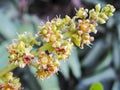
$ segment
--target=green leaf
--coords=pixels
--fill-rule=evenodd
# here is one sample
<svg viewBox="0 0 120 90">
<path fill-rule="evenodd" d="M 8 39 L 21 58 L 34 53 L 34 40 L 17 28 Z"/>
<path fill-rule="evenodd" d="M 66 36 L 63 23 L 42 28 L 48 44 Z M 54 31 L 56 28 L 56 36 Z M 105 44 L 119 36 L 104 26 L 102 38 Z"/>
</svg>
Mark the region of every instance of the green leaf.
<svg viewBox="0 0 120 90">
<path fill-rule="evenodd" d="M 82 67 L 90 67 L 99 60 L 99 59 L 104 52 L 105 48 L 104 41 L 102 40 L 100 40 L 96 42 L 90 52 L 87 54 L 83 60 L 82 64 L 81 62 Z"/>
<path fill-rule="evenodd" d="M 23 34 L 25 32 L 29 32 L 33 33 L 34 31 L 32 24 L 28 22 L 29 23 L 24 23 L 20 26 L 19 27 L 17 32 L 19 33 L 17 34 Z"/>
<path fill-rule="evenodd" d="M 120 47 L 119 49 L 120 46 L 117 38 L 115 38 L 113 42 L 113 64 L 116 70 L 120 70 Z"/>
<path fill-rule="evenodd" d="M 115 81 L 113 85 L 112 90 L 120 90 L 120 81 Z"/>
<path fill-rule="evenodd" d="M 95 71 L 99 71 L 103 69 L 104 69 L 110 65 L 112 58 L 112 54 L 113 53 L 109 52 L 101 63 L 96 67 Z"/>
<path fill-rule="evenodd" d="M 60 71 L 64 76 L 67 80 L 68 79 L 70 78 L 69 73 L 69 66 L 67 61 L 61 61 L 60 64 L 61 62 L 60 67 Z"/>
<path fill-rule="evenodd" d="M 119 42 L 120 40 L 120 22 L 117 26 L 117 30 Z"/>
<path fill-rule="evenodd" d="M 98 73 L 93 73 L 95 74 L 88 76 L 90 77 L 85 77 L 81 79 L 76 87 L 76 90 L 84 90 L 83 87 L 87 87 L 92 84 L 96 82 L 103 82 L 104 81 L 105 82 L 111 80 L 115 80 L 116 78 L 116 74 L 114 70 L 115 69 L 109 68 L 103 71 Z"/>
<path fill-rule="evenodd" d="M 8 53 L 6 49 L 6 46 L 8 42 L 5 42 L 1 44 L 0 47 L 0 70 L 7 66 L 8 64 Z"/>
<path fill-rule="evenodd" d="M 18 34 L 23 34 L 21 33 L 28 32 L 35 33 L 36 29 L 37 29 L 38 25 L 40 23 L 39 19 L 37 17 L 28 15 L 29 14 L 26 14 L 23 16 L 24 22 L 21 22 L 23 23 L 19 26 L 18 30 Z M 36 22 L 34 21 L 35 19 L 36 21 Z M 38 23 L 37 25 L 36 23 L 37 23 Z M 37 19 L 38 19 L 38 20 L 37 21 Z"/>
<path fill-rule="evenodd" d="M 12 2 L 10 2 L 7 4 L 6 5 L 4 8 L 3 13 L 5 13 L 5 15 L 9 20 L 12 19 L 16 19 L 18 17 L 19 13 L 19 12 Z M 7 8 L 7 9 L 6 10 L 6 8 Z"/>
<path fill-rule="evenodd" d="M 80 78 L 81 74 L 81 68 L 78 55 L 77 48 L 73 48 L 72 53 L 71 51 L 71 56 L 69 58 L 68 63 L 73 73 L 73 74 L 76 78 Z"/>
<path fill-rule="evenodd" d="M 99 82 L 92 84 L 92 86 L 90 88 L 90 90 L 104 90 L 103 85 L 100 83 Z"/>
<path fill-rule="evenodd" d="M 107 28 L 108 31 L 112 28 L 115 23 L 115 22 L 114 18 L 109 18 L 109 19 L 106 24 L 108 29 Z"/>
<path fill-rule="evenodd" d="M 38 27 L 39 25 L 44 23 L 45 21 L 41 19 L 35 15 L 34 15 L 30 17 L 32 24 L 33 22 L 38 29 Z"/>
<path fill-rule="evenodd" d="M 1 19 L 0 24 L 0 33 L 7 39 L 11 39 L 15 37 L 16 35 L 17 28 L 16 27 L 13 22 L 6 18 L 4 14 L 0 13 L 0 21 Z"/>
<path fill-rule="evenodd" d="M 84 0 L 83 2 L 87 3 L 88 4 L 89 2 L 90 6 L 92 4 L 95 4 L 93 5 L 100 3 L 101 5 L 105 5 L 105 2 L 104 2 L 100 0 Z"/>
<path fill-rule="evenodd" d="M 42 90 L 61 90 L 59 88 L 58 79 L 56 75 L 53 75 L 47 79 L 42 80 L 42 82 L 39 78 L 38 81 L 42 88 Z"/>
</svg>

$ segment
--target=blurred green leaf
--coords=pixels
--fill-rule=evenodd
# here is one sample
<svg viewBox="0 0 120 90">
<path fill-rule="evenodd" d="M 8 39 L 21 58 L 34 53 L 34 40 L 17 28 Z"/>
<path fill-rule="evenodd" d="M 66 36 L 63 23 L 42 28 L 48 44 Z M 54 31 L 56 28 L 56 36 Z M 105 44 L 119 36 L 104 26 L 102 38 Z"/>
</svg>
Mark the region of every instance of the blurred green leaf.
<svg viewBox="0 0 120 90">
<path fill-rule="evenodd" d="M 0 26 L 0 33 L 7 39 L 11 39 L 15 37 L 16 35 L 17 29 L 13 22 L 6 18 L 4 14 L 0 13 L 0 21 L 1 19 Z"/>
<path fill-rule="evenodd" d="M 88 4 L 89 2 L 89 5 L 94 4 L 95 5 L 99 3 L 103 5 L 106 5 L 104 4 L 106 3 L 101 0 L 84 0 L 82 1 Z"/>
<path fill-rule="evenodd" d="M 42 88 L 42 90 L 61 90 L 59 88 L 58 79 L 56 75 L 52 75 L 50 78 L 42 80 L 38 79 L 38 81 L 40 84 Z"/>
<path fill-rule="evenodd" d="M 5 5 L 7 6 L 3 8 L 6 8 L 3 12 L 5 15 L 7 19 L 16 19 L 18 17 L 19 13 L 17 9 L 12 2 L 10 3 L 9 1 L 9 4 Z"/>
<path fill-rule="evenodd" d="M 21 25 L 19 25 L 18 29 L 18 33 L 21 34 L 25 32 L 30 32 L 35 33 L 36 32 L 37 34 L 38 30 L 38 27 L 40 23 L 41 21 L 42 23 L 42 20 L 38 20 L 40 19 L 36 16 L 30 16 L 29 14 L 25 14 L 23 17 L 24 21 L 23 19 L 24 23 L 23 21 Z"/>
<path fill-rule="evenodd" d="M 105 48 L 104 41 L 100 40 L 97 42 L 96 42 L 91 50 L 85 57 L 83 60 L 82 64 L 81 62 L 82 67 L 89 67 L 93 65 L 93 63 L 96 63 L 99 59 L 101 55 L 101 54 L 105 53 L 102 51 L 106 49 Z"/>
<path fill-rule="evenodd" d="M 59 62 L 61 63 L 60 66 L 60 71 L 64 76 L 67 80 L 68 79 L 70 78 L 69 73 L 69 67 L 68 62 L 64 61 Z"/>
<path fill-rule="evenodd" d="M 96 67 L 95 71 L 97 71 L 97 72 L 103 69 L 104 69 L 110 65 L 112 58 L 112 54 L 113 53 L 109 52 L 101 63 Z"/>
<path fill-rule="evenodd" d="M 7 46 L 8 42 L 5 42 L 1 44 L 0 47 L 0 69 L 2 69 L 8 65 L 8 54 L 6 48 L 6 44 Z"/>
<path fill-rule="evenodd" d="M 31 23 L 25 23 L 27 24 L 23 23 L 20 27 L 19 25 L 18 32 L 17 30 L 18 34 L 23 34 L 25 32 L 29 32 L 34 33 L 34 31 L 33 27 Z"/>
<path fill-rule="evenodd" d="M 76 90 L 83 90 L 83 87 L 87 87 L 92 84 L 96 82 L 107 81 L 111 80 L 115 80 L 116 78 L 116 74 L 114 70 L 115 69 L 109 68 L 99 73 L 91 75 L 91 76 L 81 79 L 78 84 L 76 88 Z"/>
<path fill-rule="evenodd" d="M 45 21 L 41 19 L 35 15 L 32 15 L 30 18 L 32 23 L 33 23 L 37 26 L 41 25 L 39 24 L 44 24 Z"/>
<path fill-rule="evenodd" d="M 120 90 L 120 81 L 115 81 L 113 85 L 112 90 Z"/>
<path fill-rule="evenodd" d="M 107 28 L 110 28 L 106 30 L 108 30 L 113 27 L 113 26 L 115 23 L 115 22 L 114 18 L 111 18 L 107 21 L 106 26 L 107 24 Z"/>
<path fill-rule="evenodd" d="M 117 26 L 117 30 L 119 42 L 120 40 L 120 22 Z"/>
<path fill-rule="evenodd" d="M 118 41 L 116 37 L 113 42 L 114 42 L 113 45 L 113 64 L 116 70 L 120 70 L 120 47 L 119 49 L 120 46 Z"/>
<path fill-rule="evenodd" d="M 73 48 L 73 50 L 70 57 L 69 58 L 68 63 L 73 73 L 73 74 L 76 78 L 80 78 L 81 74 L 81 68 L 79 60 L 77 48 Z"/>
</svg>

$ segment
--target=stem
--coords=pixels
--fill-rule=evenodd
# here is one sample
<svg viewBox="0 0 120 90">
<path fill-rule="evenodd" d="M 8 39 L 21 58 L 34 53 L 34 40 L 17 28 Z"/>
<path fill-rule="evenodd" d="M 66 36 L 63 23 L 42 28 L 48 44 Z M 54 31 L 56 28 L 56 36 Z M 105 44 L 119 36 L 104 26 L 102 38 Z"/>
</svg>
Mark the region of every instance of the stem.
<svg viewBox="0 0 120 90">
<path fill-rule="evenodd" d="M 39 55 L 40 52 L 48 50 L 52 45 L 52 42 L 48 42 L 50 43 L 45 43 L 45 44 L 35 51 L 34 51 L 31 53 L 35 56 Z"/>
<path fill-rule="evenodd" d="M 0 77 L 1 77 L 7 73 L 8 72 L 16 68 L 17 67 L 19 66 L 12 64 L 10 64 L 10 65 L 1 70 L 0 71 Z"/>
<path fill-rule="evenodd" d="M 1 77 L 0 81 L 0 85 L 5 84 L 5 83 L 2 79 Z"/>
<path fill-rule="evenodd" d="M 70 38 L 75 32 L 76 31 L 72 32 L 67 32 L 63 34 L 63 38 L 65 39 L 69 37 Z"/>
</svg>

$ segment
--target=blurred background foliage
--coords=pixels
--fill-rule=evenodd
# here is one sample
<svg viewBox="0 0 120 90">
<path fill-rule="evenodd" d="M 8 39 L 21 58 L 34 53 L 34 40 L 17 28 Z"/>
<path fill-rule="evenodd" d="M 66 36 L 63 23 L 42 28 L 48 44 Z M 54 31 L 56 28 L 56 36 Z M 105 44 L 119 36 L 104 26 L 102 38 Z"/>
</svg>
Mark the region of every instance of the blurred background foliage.
<svg viewBox="0 0 120 90">
<path fill-rule="evenodd" d="M 6 46 L 11 43 L 12 39 L 16 38 L 18 34 L 22 34 L 24 32 L 32 32 L 33 34 L 37 32 L 38 30 L 38 25 L 42 24 L 44 22 L 49 19 L 50 20 L 57 15 L 59 15 L 63 18 L 66 14 L 72 17 L 75 13 L 74 7 L 75 8 L 83 7 L 90 8 L 88 9 L 93 8 L 95 4 L 100 3 L 104 6 L 108 3 L 109 3 L 115 6 L 116 10 L 116 11 L 113 17 L 109 19 L 105 25 L 101 25 L 97 27 L 98 31 L 98 35 L 94 35 L 95 37 L 92 48 L 88 47 L 86 47 L 82 50 L 78 48 L 73 48 L 72 53 L 72 54 L 69 59 L 68 62 L 61 62 L 61 64 L 60 71 L 56 74 L 47 79 L 46 79 L 42 81 L 38 79 L 35 78 L 33 74 L 36 71 L 32 68 L 27 66 L 23 69 L 17 68 L 13 71 L 15 76 L 17 76 L 21 79 L 22 87 L 23 90 L 88 90 L 88 89 L 92 83 L 96 82 L 100 82 L 104 85 L 104 90 L 120 90 L 120 0 L 0 0 L 0 69 L 1 69 L 8 65 L 8 54 L 6 50 Z"/>
</svg>

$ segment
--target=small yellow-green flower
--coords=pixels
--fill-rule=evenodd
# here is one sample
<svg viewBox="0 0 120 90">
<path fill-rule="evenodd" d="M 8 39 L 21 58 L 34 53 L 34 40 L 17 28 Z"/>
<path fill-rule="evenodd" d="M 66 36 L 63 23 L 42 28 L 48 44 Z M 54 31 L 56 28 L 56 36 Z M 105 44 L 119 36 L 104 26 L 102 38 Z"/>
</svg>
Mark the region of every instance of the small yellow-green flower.
<svg viewBox="0 0 120 90">
<path fill-rule="evenodd" d="M 51 56 L 53 55 L 48 55 L 44 52 L 41 52 L 38 57 L 37 63 L 37 67 L 36 76 L 43 80 L 45 78 L 47 78 L 58 71 L 59 70 L 59 66 L 60 64 L 58 60 L 53 60 L 55 59 Z"/>
<path fill-rule="evenodd" d="M 10 55 L 9 56 L 9 63 L 12 63 L 16 65 L 19 65 L 19 67 L 25 67 L 26 64 L 31 64 L 32 62 L 30 61 L 34 59 L 34 57 L 30 52 L 32 48 L 31 46 L 27 47 L 26 47 L 25 43 L 21 41 L 22 42 L 17 43 L 13 43 L 13 44 L 8 46 L 7 49 L 8 47 L 8 51 Z"/>
<path fill-rule="evenodd" d="M 21 90 L 21 85 L 19 81 L 19 78 L 13 77 L 13 73 L 11 72 L 10 72 L 5 75 L 3 77 L 4 84 L 0 85 L 0 90 Z"/>
</svg>

